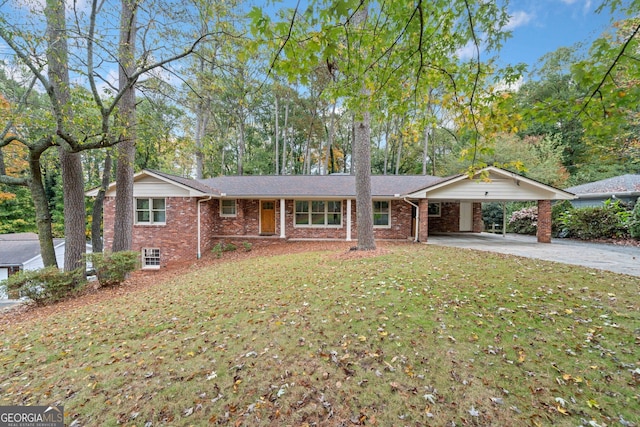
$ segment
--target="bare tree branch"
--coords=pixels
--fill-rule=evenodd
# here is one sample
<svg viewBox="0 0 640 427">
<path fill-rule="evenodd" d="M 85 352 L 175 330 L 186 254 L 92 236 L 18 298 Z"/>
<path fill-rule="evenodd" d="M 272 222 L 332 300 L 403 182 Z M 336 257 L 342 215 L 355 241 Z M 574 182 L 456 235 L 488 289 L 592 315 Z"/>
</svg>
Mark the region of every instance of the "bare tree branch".
<svg viewBox="0 0 640 427">
<path fill-rule="evenodd" d="M 476 35 L 474 26 L 473 17 L 468 0 L 465 0 L 465 4 L 470 28 L 476 52 L 476 72 L 474 76 L 474 81 L 469 103 L 469 106 L 476 137 L 474 141 L 474 151 L 472 163 L 474 167 L 477 159 L 478 143 L 480 132 L 478 125 L 477 118 L 474 111 L 474 101 L 481 72 L 480 59 L 480 49 L 479 42 Z"/>
<path fill-rule="evenodd" d="M 583 106 L 580 110 L 576 115 L 576 117 L 580 116 L 586 109 L 597 93 L 599 93 L 607 78 L 610 75 L 622 56 L 624 55 L 625 51 L 630 43 L 636 35 L 640 30 L 640 24 L 638 24 L 633 32 L 630 36 L 625 42 L 607 71 L 602 78 L 597 86 L 593 91 Z"/>
</svg>

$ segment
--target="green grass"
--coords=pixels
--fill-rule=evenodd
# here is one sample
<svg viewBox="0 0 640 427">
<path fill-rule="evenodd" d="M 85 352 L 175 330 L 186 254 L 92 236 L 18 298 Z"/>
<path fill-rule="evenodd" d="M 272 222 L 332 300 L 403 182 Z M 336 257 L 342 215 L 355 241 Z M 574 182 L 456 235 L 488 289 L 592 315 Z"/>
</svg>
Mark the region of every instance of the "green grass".
<svg viewBox="0 0 640 427">
<path fill-rule="evenodd" d="M 68 424 L 77 418 L 79 425 L 196 425 L 299 426 L 378 425 L 382 426 L 455 425 L 640 425 L 640 303 L 638 278 L 534 260 L 456 249 L 417 245 L 393 245 L 385 255 L 365 258 L 345 258 L 343 250 L 253 258 L 202 269 L 128 296 L 50 316 L 39 321 L 19 323 L 2 332 L 0 404 L 38 405 L 56 403 L 64 405 Z"/>
</svg>

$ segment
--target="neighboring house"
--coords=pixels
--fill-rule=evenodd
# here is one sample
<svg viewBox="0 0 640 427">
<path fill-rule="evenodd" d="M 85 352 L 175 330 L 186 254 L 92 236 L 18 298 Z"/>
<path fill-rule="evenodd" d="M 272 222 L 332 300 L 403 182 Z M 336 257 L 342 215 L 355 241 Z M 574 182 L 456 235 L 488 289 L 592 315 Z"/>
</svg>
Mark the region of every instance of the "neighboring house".
<svg viewBox="0 0 640 427">
<path fill-rule="evenodd" d="M 11 275 L 20 271 L 40 269 L 44 266 L 41 254 L 38 236 L 36 233 L 17 233 L 13 234 L 6 234 L 0 235 L 0 281 L 5 280 Z M 64 261 L 64 252 L 65 244 L 64 239 L 54 239 L 54 247 L 59 265 Z M 6 295 L 0 291 L 0 298 L 6 298 Z"/>
<path fill-rule="evenodd" d="M 11 275 L 21 271 L 42 269 L 44 267 L 38 235 L 35 233 L 17 233 L 13 234 L 0 234 L 0 281 L 5 280 Z M 53 239 L 55 253 L 57 262 L 60 267 L 64 266 L 65 246 L 65 239 Z M 87 252 L 91 252 L 91 245 L 87 243 Z"/>
<path fill-rule="evenodd" d="M 608 199 L 619 200 L 630 205 L 634 205 L 640 196 L 640 175 L 627 174 L 572 187 L 566 189 L 566 191 L 573 193 L 578 197 L 571 202 L 574 207 L 601 206 Z"/>
<path fill-rule="evenodd" d="M 256 176 L 227 176 L 197 180 L 179 177 L 155 171 L 144 170 L 134 176 L 134 210 L 133 249 L 141 251 L 143 268 L 158 268 L 174 261 L 198 258 L 222 239 L 277 238 L 295 240 L 314 240 L 327 239 L 351 241 L 357 239 L 355 175 Z M 538 237 L 539 242 L 551 242 L 551 200 L 573 200 L 573 194 L 495 167 L 487 167 L 470 179 L 466 174 L 444 178 L 425 176 L 371 176 L 371 183 L 375 239 L 426 241 L 431 232 L 479 232 L 483 230 L 481 207 L 482 202 L 509 201 L 537 201 L 539 206 Z M 112 183 L 107 190 L 104 205 L 104 247 L 110 247 L 113 241 L 116 184 Z M 95 196 L 98 189 L 88 192 L 87 196 Z"/>
<path fill-rule="evenodd" d="M 35 270 L 44 267 L 41 255 L 39 239 L 37 233 L 16 233 L 14 234 L 4 234 L 0 235 L 0 281 L 7 279 L 11 275 L 19 271 L 28 270 Z M 60 266 L 64 261 L 64 256 L 65 244 L 64 239 L 54 239 L 54 247 L 56 254 L 56 258 Z"/>
</svg>

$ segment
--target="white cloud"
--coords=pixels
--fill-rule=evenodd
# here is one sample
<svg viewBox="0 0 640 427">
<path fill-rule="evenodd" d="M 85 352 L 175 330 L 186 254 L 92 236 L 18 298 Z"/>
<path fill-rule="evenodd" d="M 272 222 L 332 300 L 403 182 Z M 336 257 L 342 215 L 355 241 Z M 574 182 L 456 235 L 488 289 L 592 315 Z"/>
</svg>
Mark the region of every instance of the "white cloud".
<svg viewBox="0 0 640 427">
<path fill-rule="evenodd" d="M 472 59 L 473 58 L 477 56 L 476 45 L 472 42 L 470 41 L 464 46 L 460 48 L 456 51 L 456 55 L 459 59 L 464 60 Z"/>
<path fill-rule="evenodd" d="M 560 0 L 560 2 L 566 5 L 571 6 L 583 3 L 583 8 L 582 6 L 583 12 L 585 14 L 591 10 L 592 4 L 592 0 Z"/>
<path fill-rule="evenodd" d="M 526 25 L 534 19 L 534 15 L 523 11 L 517 11 L 510 15 L 509 21 L 505 27 L 505 30 L 513 30 L 516 28 Z M 566 1 L 572 1 L 568 0 Z"/>
</svg>

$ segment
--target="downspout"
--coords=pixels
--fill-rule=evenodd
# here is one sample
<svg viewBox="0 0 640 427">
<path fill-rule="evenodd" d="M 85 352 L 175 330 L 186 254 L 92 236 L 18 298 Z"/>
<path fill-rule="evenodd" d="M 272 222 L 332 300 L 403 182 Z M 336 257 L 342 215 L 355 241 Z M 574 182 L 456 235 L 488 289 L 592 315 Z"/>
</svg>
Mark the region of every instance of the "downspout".
<svg viewBox="0 0 640 427">
<path fill-rule="evenodd" d="M 198 200 L 197 205 L 197 259 L 201 259 L 201 203 L 204 202 L 210 201 L 213 197 L 214 196 L 208 196 L 208 198 L 204 199 Z"/>
<path fill-rule="evenodd" d="M 418 243 L 419 229 L 419 223 L 420 225 L 419 219 L 420 209 L 419 211 L 419 206 L 408 200 L 407 201 L 406 197 L 402 199 L 407 203 L 416 208 L 416 226 L 415 231 L 414 242 Z"/>
</svg>

